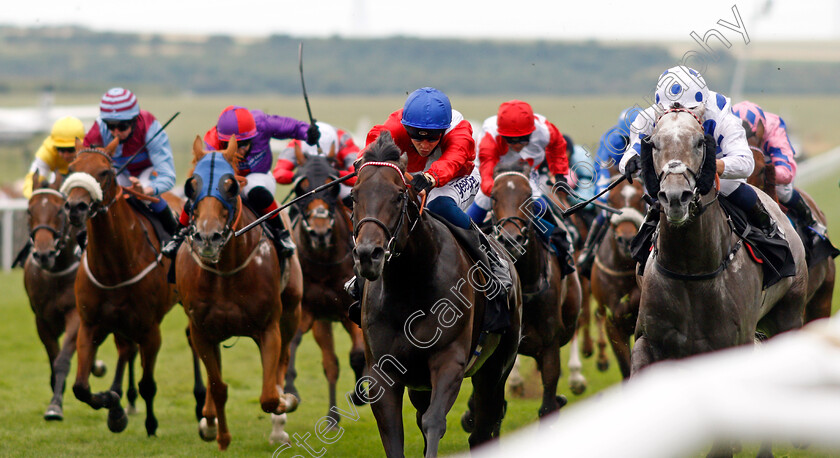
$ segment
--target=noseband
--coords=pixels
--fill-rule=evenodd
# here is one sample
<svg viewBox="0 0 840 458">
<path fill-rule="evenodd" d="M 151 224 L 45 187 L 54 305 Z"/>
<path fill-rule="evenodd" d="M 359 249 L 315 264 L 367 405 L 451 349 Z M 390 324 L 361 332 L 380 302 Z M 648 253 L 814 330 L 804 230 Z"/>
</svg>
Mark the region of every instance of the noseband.
<svg viewBox="0 0 840 458">
<path fill-rule="evenodd" d="M 393 229 L 389 229 L 383 222 L 374 217 L 367 217 L 363 218 L 355 225 L 353 233 L 354 244 L 356 239 L 363 224 L 370 222 L 375 224 L 383 230 L 388 240 L 385 246 L 386 263 L 393 257 L 398 257 L 399 253 L 396 250 L 396 244 L 397 238 L 404 221 L 407 217 L 408 202 L 410 198 L 408 191 L 408 185 L 402 172 L 398 166 L 392 163 L 372 161 L 363 163 L 356 171 L 360 173 L 364 167 L 371 166 L 389 167 L 397 171 L 404 185 L 401 195 L 401 208 L 399 216 Z M 420 218 L 418 217 L 412 224 L 409 233 L 410 235 Z M 415 207 L 418 204 L 414 203 Z"/>
<path fill-rule="evenodd" d="M 90 216 L 91 218 L 100 213 L 106 213 L 119 197 L 122 192 L 115 192 L 114 196 L 108 204 L 103 204 L 102 201 L 95 201 L 96 208 L 92 210 Z M 104 152 L 97 149 L 89 148 L 87 149 L 83 149 L 77 152 L 77 157 L 84 153 L 94 153 L 103 156 L 108 162 L 111 168 L 113 169 L 113 158 Z M 107 186 L 102 187 L 103 198 L 107 188 L 108 190 L 115 181 L 115 177 L 113 182 L 109 175 Z"/>
<path fill-rule="evenodd" d="M 497 219 L 494 211 L 491 215 L 493 226 L 494 235 L 497 237 L 502 234 L 503 226 L 509 222 L 515 225 L 525 239 L 525 241 L 522 247 L 526 247 L 529 239 L 530 231 L 532 227 L 532 221 L 515 215 Z M 494 179 L 496 180 L 508 176 L 517 176 L 525 179 L 528 186 L 530 189 L 530 179 L 523 173 L 512 171 L 499 173 Z"/>
</svg>

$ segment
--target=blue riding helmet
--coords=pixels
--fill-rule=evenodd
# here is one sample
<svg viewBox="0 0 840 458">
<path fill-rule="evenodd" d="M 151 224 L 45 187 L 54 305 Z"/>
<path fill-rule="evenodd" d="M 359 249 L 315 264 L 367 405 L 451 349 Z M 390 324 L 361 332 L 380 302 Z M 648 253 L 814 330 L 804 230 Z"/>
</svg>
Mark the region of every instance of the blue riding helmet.
<svg viewBox="0 0 840 458">
<path fill-rule="evenodd" d="M 639 113 L 640 109 L 635 107 L 631 107 L 623 110 L 620 114 L 618 118 L 618 122 L 617 126 L 625 135 L 629 135 L 630 127 L 635 120 Z"/>
<path fill-rule="evenodd" d="M 403 111 L 401 122 L 404 126 L 408 126 L 421 129 L 449 129 L 452 119 L 452 111 L 450 102 L 447 96 L 437 89 L 430 87 L 423 87 L 412 92 L 406 100 Z"/>
<path fill-rule="evenodd" d="M 234 213 L 233 200 L 237 195 L 230 195 L 219 188 L 221 183 L 228 178 L 235 180 L 233 167 L 224 159 L 222 153 L 216 152 L 211 152 L 202 157 L 196 165 L 194 173 L 187 181 L 185 185 L 185 190 L 188 197 L 193 196 L 193 209 L 203 199 L 207 197 L 213 197 L 219 200 L 228 211 L 229 215 L 229 220 L 233 218 Z"/>
</svg>

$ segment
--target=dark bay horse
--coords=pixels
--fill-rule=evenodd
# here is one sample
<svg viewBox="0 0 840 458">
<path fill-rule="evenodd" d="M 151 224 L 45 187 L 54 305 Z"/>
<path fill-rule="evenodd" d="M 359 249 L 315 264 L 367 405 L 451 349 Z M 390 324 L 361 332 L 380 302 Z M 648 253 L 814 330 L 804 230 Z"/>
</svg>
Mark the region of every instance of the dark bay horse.
<svg viewBox="0 0 840 458">
<path fill-rule="evenodd" d="M 124 197 L 124 191 L 117 183 L 111 157 L 118 144 L 117 138 L 104 149 L 84 148 L 77 140 L 77 155 L 70 168 L 71 172 L 61 188 L 67 196 L 65 207 L 71 223 L 76 226 L 87 225 L 88 243 L 75 279 L 75 293 L 80 322 L 77 341 L 78 369 L 73 389 L 75 396 L 95 409 L 104 407 L 109 410 L 108 427 L 113 432 L 123 432 L 128 420 L 120 404 L 120 393 L 114 390 L 92 394 L 88 379 L 97 348 L 108 335 L 113 332 L 121 359 L 127 358 L 138 344 L 144 374 L 137 387 L 146 404 L 145 427 L 148 435 L 154 435 L 158 426 L 153 407 L 155 392 L 154 367 L 161 343 L 160 322 L 178 300 L 173 289 L 166 280 L 170 261 L 160 255 L 160 243 L 149 219 L 133 208 Z"/>
<path fill-rule="evenodd" d="M 260 405 L 263 411 L 271 414 L 273 427 L 270 442 L 288 442 L 288 435 L 283 429 L 286 422 L 286 413 L 296 409 L 299 400 L 294 396 L 284 394 L 282 389 L 289 357 L 290 342 L 298 325 L 302 287 L 300 266 L 295 255 L 280 262 L 274 247 L 261 226 L 236 237 L 233 233 L 257 219 L 256 214 L 242 204 L 239 180 L 235 175 L 237 144 L 233 139 L 224 153 L 204 151 L 201 139 L 197 136 L 193 146 L 195 169 L 185 186 L 185 194 L 193 202 L 189 233 L 176 258 L 176 283 L 189 323 L 191 341 L 206 368 L 208 389 L 199 426 L 199 436 L 206 441 L 216 440 L 221 451 L 227 449 L 231 440 L 225 409 L 228 387 L 222 380 L 220 343 L 233 336 L 251 337 L 259 347 L 263 372 Z M 289 223 L 286 214 L 282 213 L 287 228 Z"/>
<path fill-rule="evenodd" d="M 808 264 L 808 297 L 805 309 L 805 323 L 830 316 L 835 282 L 836 268 L 833 258 L 830 257 L 816 263 Z M 763 129 L 759 129 L 759 133 L 748 136 L 748 140 L 756 162 L 755 169 L 747 182 L 764 191 L 778 202 L 776 191 L 775 172 L 775 165 L 768 160 L 759 145 L 763 144 Z M 814 218 L 822 224 L 827 226 L 827 218 L 810 195 L 801 189 L 795 188 L 812 210 Z"/>
<path fill-rule="evenodd" d="M 532 201 L 532 192 L 529 177 L 530 165 L 526 162 L 496 167 L 491 197 L 495 238 L 514 259 L 522 287 L 523 305 L 522 338 L 519 345 L 518 353 L 535 359 L 542 378 L 543 390 L 542 403 L 538 412 L 540 418 L 558 410 L 566 403 L 565 398 L 556 395 L 557 385 L 561 374 L 560 347 L 568 343 L 574 335 L 581 306 L 581 291 L 577 273 L 563 276 L 558 259 L 540 239 L 535 225 L 542 224 L 531 217 L 534 213 L 528 206 Z"/>
<path fill-rule="evenodd" d="M 291 358 L 286 377 L 285 392 L 298 395 L 294 384 L 296 373 L 294 364 L 296 351 L 303 335 L 311 329 L 316 342 L 321 350 L 323 368 L 329 387 L 329 409 L 327 415 L 337 423 L 341 418 L 333 408 L 336 404 L 336 385 L 339 374 L 339 366 L 334 344 L 332 322 L 339 321 L 351 338 L 350 363 L 357 381 L 362 377 L 365 363 L 363 335 L 360 328 L 348 318 L 348 306 L 354 301 L 345 291 L 343 285 L 353 274 L 352 250 L 353 246 L 352 225 L 349 209 L 338 199 L 339 187 L 334 187 L 320 192 L 299 202 L 298 216 L 293 222 L 292 234 L 294 238 L 303 274 L 303 299 L 301 303 L 301 320 L 291 346 Z M 314 188 L 335 180 L 338 174 L 329 161 L 329 156 L 309 156 L 299 153 L 297 177 L 292 188 L 299 197 Z M 356 405 L 363 405 L 363 400 L 353 394 L 352 399 Z"/>
<path fill-rule="evenodd" d="M 408 188 L 405 177 L 406 156 L 402 156 L 387 130 L 366 149 L 353 192 L 355 243 L 354 256 L 356 273 L 367 280 L 362 297 L 362 329 L 365 340 L 367 395 L 357 386 L 356 395 L 367 397 L 376 420 L 386 455 L 392 457 L 403 456 L 404 439 L 402 409 L 404 390 L 408 387 L 408 396 L 417 411 L 416 421 L 424 436 L 426 457 L 437 456 L 440 439 L 446 431 L 446 415 L 453 405 L 465 376 L 473 376 L 475 425 L 469 439 L 470 446 L 475 447 L 496 437 L 503 414 L 505 382 L 515 359 L 520 336 L 521 296 L 518 277 L 510 259 L 506 256 L 514 284 L 508 299 L 511 304 L 511 327 L 504 333 L 494 351 L 486 350 L 475 362 L 471 356 L 477 344 L 486 301 L 483 292 L 499 295 L 500 287 L 487 268 L 473 262 L 448 228 L 426 212 L 421 212 L 417 194 Z"/>
<path fill-rule="evenodd" d="M 63 179 L 59 174 L 53 184 L 42 183 L 37 170 L 32 179 L 33 193 L 28 202 L 27 217 L 32 250 L 24 265 L 24 284 L 35 319 L 39 337 L 46 351 L 50 365 L 50 386 L 53 396 L 44 415 L 45 420 L 63 420 L 63 396 L 66 378 L 70 369 L 71 359 L 76 349 L 76 341 L 79 323 L 73 287 L 79 263 L 79 252 L 76 240 L 78 229 L 70 224 L 64 211 L 65 195 L 59 192 Z M 106 369 L 103 361 L 95 361 L 92 371 L 95 376 L 103 376 Z M 129 388 L 129 402 L 133 407 L 136 397 L 132 372 Z M 65 337 L 59 347 L 58 340 L 63 333 Z M 116 387 L 121 388 L 121 380 L 115 380 Z"/>
<path fill-rule="evenodd" d="M 705 139 L 700 120 L 703 116 L 702 105 L 698 112 L 680 108 L 668 110 L 659 118 L 648 143 L 642 147 L 642 172 L 648 192 L 657 196 L 663 208 L 656 238 L 641 281 L 641 295 L 635 342 L 631 358 L 631 374 L 635 374 L 648 365 L 663 360 L 681 358 L 740 345 L 753 344 L 758 329 L 769 337 L 801 326 L 807 290 L 808 275 L 803 246 L 790 223 L 772 199 L 762 192 L 756 192 L 785 236 L 796 263 L 795 273 L 764 289 L 762 267 L 750 259 L 747 249 L 739 249 L 742 242 L 731 228 L 720 204 L 716 187 L 714 139 Z M 731 456 L 731 443 L 716 443 L 710 455 Z"/>
<path fill-rule="evenodd" d="M 614 214 L 610 219 L 606 234 L 595 255 L 591 276 L 592 294 L 598 304 L 599 315 L 605 317 L 605 329 L 623 377 L 627 379 L 630 375 L 630 342 L 635 330 L 641 293 L 636 278 L 636 261 L 632 259 L 630 251 L 630 242 L 636 235 L 644 220 L 645 204 L 643 199 L 644 191 L 640 180 L 636 180 L 631 184 L 625 181 L 610 191 L 608 195 L 608 206 L 622 210 L 620 214 Z M 599 341 L 598 368 L 602 370 L 608 369 L 608 360 L 603 346 Z"/>
</svg>

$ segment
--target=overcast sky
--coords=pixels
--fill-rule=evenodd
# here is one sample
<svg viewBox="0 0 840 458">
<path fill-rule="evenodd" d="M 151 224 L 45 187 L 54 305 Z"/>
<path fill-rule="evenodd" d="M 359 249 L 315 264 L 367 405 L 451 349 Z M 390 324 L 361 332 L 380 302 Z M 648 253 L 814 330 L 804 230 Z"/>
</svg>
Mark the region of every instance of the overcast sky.
<svg viewBox="0 0 840 458">
<path fill-rule="evenodd" d="M 736 24 L 731 7 L 736 6 L 751 39 L 764 41 L 777 40 L 815 40 L 840 39 L 840 3 L 836 0 L 775 0 L 768 14 L 758 19 L 757 14 L 767 0 L 705 0 L 701 1 L 653 0 L 618 1 L 584 0 L 428 0 L 407 2 L 399 0 L 243 0 L 228 1 L 206 0 L 150 0 L 127 2 L 108 0 L 27 0 L 7 5 L 0 14 L 0 24 L 27 26 L 68 24 L 82 25 L 97 30 L 156 33 L 199 34 L 220 34 L 257 37 L 275 34 L 284 34 L 300 37 L 322 37 L 334 35 L 349 37 L 380 37 L 400 34 L 414 37 L 586 39 L 613 40 L 689 40 L 692 30 L 701 36 L 711 28 L 720 28 L 716 21 L 723 20 Z"/>
</svg>

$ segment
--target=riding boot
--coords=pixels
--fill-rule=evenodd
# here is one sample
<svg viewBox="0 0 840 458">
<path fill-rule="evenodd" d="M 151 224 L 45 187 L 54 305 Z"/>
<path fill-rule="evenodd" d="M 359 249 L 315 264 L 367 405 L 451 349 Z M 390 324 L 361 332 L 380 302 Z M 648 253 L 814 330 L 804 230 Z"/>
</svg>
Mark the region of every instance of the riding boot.
<svg viewBox="0 0 840 458">
<path fill-rule="evenodd" d="M 17 255 L 14 260 L 11 267 L 14 268 L 18 266 L 24 267 L 23 266 L 31 251 L 33 243 L 30 237 L 26 242 Z"/>
<path fill-rule="evenodd" d="M 760 199 L 757 199 L 754 205 L 745 211 L 749 223 L 761 230 L 768 238 L 779 238 L 780 236 L 777 225 L 762 203 Z"/>
<path fill-rule="evenodd" d="M 348 308 L 348 316 L 350 320 L 360 326 L 361 326 L 361 300 L 365 283 L 365 279 L 354 276 L 344 284 L 345 291 L 355 300 Z"/>
<path fill-rule="evenodd" d="M 282 260 L 291 256 L 294 252 L 296 248 L 295 244 L 291 239 L 290 232 L 284 227 L 284 223 L 279 215 L 276 216 L 265 221 L 266 225 L 271 231 L 274 238 L 275 247 L 278 252 L 278 258 Z"/>
<path fill-rule="evenodd" d="M 576 271 L 571 253 L 571 245 L 564 230 L 557 225 L 549 236 L 549 243 L 554 246 L 561 269 L 562 276 L 566 276 Z"/>
<path fill-rule="evenodd" d="M 188 226 L 184 226 L 178 223 L 176 230 L 168 242 L 165 243 L 161 249 L 162 254 L 168 258 L 173 259 L 175 258 L 180 247 L 188 233 Z"/>
<path fill-rule="evenodd" d="M 172 210 L 167 207 L 161 211 L 157 213 L 157 215 L 161 223 L 164 230 L 171 237 L 177 232 L 180 226 L 178 220 Z"/>
<path fill-rule="evenodd" d="M 577 267 L 579 274 L 587 278 L 591 276 L 591 271 L 597 249 L 606 232 L 608 227 L 606 217 L 595 218 L 593 225 L 588 234 L 581 253 L 577 260 Z"/>
<path fill-rule="evenodd" d="M 815 244 L 826 237 L 826 227 L 815 219 L 811 210 L 806 201 L 797 193 L 789 202 L 785 204 L 788 209 L 788 214 L 792 216 L 801 223 L 812 230 L 811 243 Z"/>
<path fill-rule="evenodd" d="M 510 325 L 510 319 L 508 307 L 508 299 L 510 290 L 512 286 L 512 280 L 508 264 L 497 252 L 485 235 L 473 221 L 471 228 L 478 237 L 478 250 L 485 256 L 478 256 L 478 261 L 484 263 L 490 270 L 489 274 L 500 287 L 488 289 L 490 293 L 487 297 L 487 302 L 482 326 L 482 330 L 491 333 L 503 333 Z"/>
</svg>

